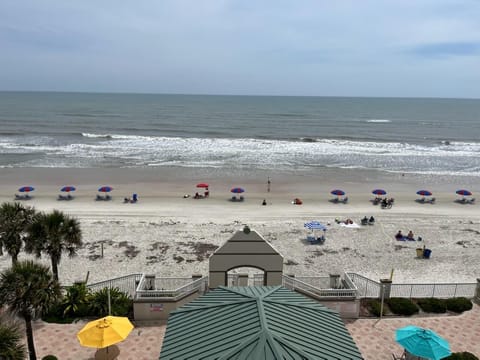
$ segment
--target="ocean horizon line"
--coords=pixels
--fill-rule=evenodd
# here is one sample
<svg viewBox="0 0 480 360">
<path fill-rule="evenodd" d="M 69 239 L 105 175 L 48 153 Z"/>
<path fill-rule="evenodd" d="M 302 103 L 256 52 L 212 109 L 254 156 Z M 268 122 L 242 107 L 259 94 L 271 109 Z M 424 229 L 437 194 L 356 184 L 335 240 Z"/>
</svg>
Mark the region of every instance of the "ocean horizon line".
<svg viewBox="0 0 480 360">
<path fill-rule="evenodd" d="M 122 95 L 133 96 L 137 95 L 142 96 L 177 96 L 220 97 L 238 97 L 281 98 L 312 98 L 335 99 L 383 99 L 420 100 L 480 100 L 480 97 L 445 97 L 423 96 L 386 96 L 342 95 L 305 95 L 271 94 L 234 94 L 198 93 L 183 93 L 151 92 L 140 92 L 118 91 L 102 91 L 60 90 L 8 90 L 2 89 L 0 93 L 31 94 L 77 94 L 86 95 L 90 94 L 109 95 Z"/>
</svg>

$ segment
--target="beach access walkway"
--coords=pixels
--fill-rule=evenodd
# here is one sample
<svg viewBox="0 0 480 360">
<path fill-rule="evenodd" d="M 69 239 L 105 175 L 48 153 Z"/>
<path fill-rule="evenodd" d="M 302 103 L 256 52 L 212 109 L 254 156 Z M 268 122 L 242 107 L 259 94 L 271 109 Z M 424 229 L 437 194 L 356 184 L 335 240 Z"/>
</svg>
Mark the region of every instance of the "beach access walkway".
<svg viewBox="0 0 480 360">
<path fill-rule="evenodd" d="M 365 360 L 392 360 L 392 352 L 399 356 L 403 350 L 394 340 L 395 330 L 406 325 L 414 325 L 425 328 L 430 328 L 449 341 L 451 348 L 453 352 L 468 351 L 478 356 L 480 355 L 480 306 L 475 304 L 473 309 L 458 316 L 451 316 L 400 318 L 368 319 L 345 320 L 345 324 L 355 341 Z M 79 344 L 76 335 L 85 324 L 84 320 L 74 324 L 49 324 L 38 320 L 34 326 L 34 335 L 38 359 L 50 353 L 63 360 L 94 360 L 95 349 L 83 347 Z M 147 360 L 158 359 L 167 324 L 163 322 L 158 322 L 147 325 L 138 324 L 125 341 L 118 344 L 120 355 L 116 358 L 120 360 Z"/>
</svg>

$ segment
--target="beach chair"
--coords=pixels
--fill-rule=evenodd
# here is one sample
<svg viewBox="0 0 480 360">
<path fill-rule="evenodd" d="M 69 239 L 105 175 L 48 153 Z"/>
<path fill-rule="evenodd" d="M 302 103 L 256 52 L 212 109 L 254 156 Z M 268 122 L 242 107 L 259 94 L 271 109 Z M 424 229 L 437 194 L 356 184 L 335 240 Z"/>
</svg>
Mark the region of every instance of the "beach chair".
<svg viewBox="0 0 480 360">
<path fill-rule="evenodd" d="M 239 199 L 239 201 L 244 201 L 244 197 L 242 196 L 240 196 Z"/>
<path fill-rule="evenodd" d="M 61 194 L 58 195 L 58 199 L 59 201 L 63 200 L 67 200 L 67 197 Z"/>
<path fill-rule="evenodd" d="M 437 198 L 433 197 L 429 200 L 430 204 L 434 204 L 436 200 L 436 199 Z"/>
<path fill-rule="evenodd" d="M 21 195 L 15 194 L 15 200 L 24 200 L 25 199 L 23 195 Z"/>
<path fill-rule="evenodd" d="M 468 200 L 468 203 L 473 204 L 474 204 L 475 200 L 475 198 L 472 198 Z"/>
<path fill-rule="evenodd" d="M 107 196 L 106 194 L 104 200 L 107 201 L 113 200 L 112 199 L 112 197 L 111 196 L 107 194 Z"/>
<path fill-rule="evenodd" d="M 97 194 L 96 197 L 96 199 L 94 200 L 99 201 L 104 201 L 105 199 L 105 197 L 99 194 Z"/>
<path fill-rule="evenodd" d="M 349 203 L 348 202 L 348 197 L 344 197 L 341 201 L 345 204 Z"/>
</svg>

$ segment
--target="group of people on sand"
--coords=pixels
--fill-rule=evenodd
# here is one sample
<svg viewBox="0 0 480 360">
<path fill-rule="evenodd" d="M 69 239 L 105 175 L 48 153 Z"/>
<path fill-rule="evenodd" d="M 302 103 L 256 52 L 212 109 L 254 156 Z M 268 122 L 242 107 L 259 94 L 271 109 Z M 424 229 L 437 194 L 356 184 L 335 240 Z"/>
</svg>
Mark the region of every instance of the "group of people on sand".
<svg viewBox="0 0 480 360">
<path fill-rule="evenodd" d="M 371 215 L 369 219 L 366 215 L 365 217 L 361 219 L 361 224 L 364 225 L 373 225 L 375 222 L 375 218 L 372 216 Z"/>
<path fill-rule="evenodd" d="M 414 241 L 416 240 L 414 234 L 412 230 L 409 230 L 408 234 L 405 236 L 400 229 L 396 234 L 395 236 L 396 240 L 401 241 Z M 420 237 L 418 237 L 417 241 L 421 241 L 423 239 Z"/>
</svg>

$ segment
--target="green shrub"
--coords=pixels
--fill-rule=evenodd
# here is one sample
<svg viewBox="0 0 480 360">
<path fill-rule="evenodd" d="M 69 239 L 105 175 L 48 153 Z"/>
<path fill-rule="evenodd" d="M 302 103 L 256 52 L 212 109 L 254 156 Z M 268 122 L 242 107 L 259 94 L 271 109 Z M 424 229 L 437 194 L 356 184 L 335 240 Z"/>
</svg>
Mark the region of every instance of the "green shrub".
<svg viewBox="0 0 480 360">
<path fill-rule="evenodd" d="M 380 317 L 381 306 L 381 302 L 377 300 L 369 300 L 367 303 L 367 308 L 369 312 L 373 315 L 377 317 Z M 385 306 L 384 306 L 382 315 L 385 315 Z"/>
<path fill-rule="evenodd" d="M 52 355 L 47 355 L 43 357 L 42 360 L 58 360 L 56 356 Z"/>
<path fill-rule="evenodd" d="M 471 300 L 464 297 L 460 297 L 456 298 L 451 298 L 446 300 L 447 311 L 448 310 L 457 313 L 461 313 L 465 311 L 471 310 L 473 306 Z"/>
<path fill-rule="evenodd" d="M 85 283 L 76 283 L 73 285 L 68 287 L 62 301 L 63 311 L 63 315 L 70 317 L 85 317 L 88 313 L 88 300 L 90 292 Z"/>
<path fill-rule="evenodd" d="M 391 298 L 386 300 L 386 302 L 388 305 L 390 309 L 394 314 L 401 315 L 409 316 L 419 312 L 419 310 L 416 304 L 411 301 L 410 299 L 402 298 Z"/>
<path fill-rule="evenodd" d="M 444 313 L 448 310 L 447 309 L 446 301 L 442 299 L 430 298 L 427 298 L 423 299 L 419 299 L 418 298 L 417 303 L 424 312 L 435 313 Z"/>
<path fill-rule="evenodd" d="M 111 315 L 116 316 L 128 316 L 132 313 L 133 309 L 133 302 L 127 293 L 122 292 L 117 288 L 104 288 L 90 295 L 88 299 L 89 314 L 96 317 L 102 317 L 108 315 L 108 292 L 110 289 Z"/>
<path fill-rule="evenodd" d="M 71 323 L 75 320 L 73 319 L 75 318 L 64 315 L 64 309 L 62 304 L 61 303 L 57 303 L 49 309 L 49 311 L 41 316 L 42 320 L 49 323 L 55 323 L 66 324 Z"/>
<path fill-rule="evenodd" d="M 473 354 L 469 352 L 456 352 L 458 353 L 453 353 L 448 357 L 444 358 L 444 360 L 479 360 L 479 358 Z"/>
</svg>

